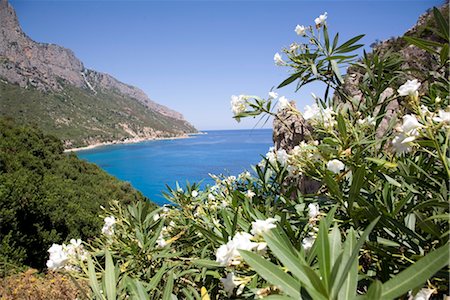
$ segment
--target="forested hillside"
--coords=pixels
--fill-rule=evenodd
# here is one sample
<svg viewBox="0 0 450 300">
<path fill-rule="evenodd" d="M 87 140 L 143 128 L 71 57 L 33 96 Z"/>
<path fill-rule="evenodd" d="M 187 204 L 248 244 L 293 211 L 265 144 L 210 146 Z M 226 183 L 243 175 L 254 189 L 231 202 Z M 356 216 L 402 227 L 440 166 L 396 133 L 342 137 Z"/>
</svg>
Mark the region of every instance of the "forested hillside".
<svg viewBox="0 0 450 300">
<path fill-rule="evenodd" d="M 47 250 L 54 241 L 62 242 L 72 237 L 82 237 L 86 240 L 100 232 L 102 220 L 98 216 L 101 212 L 100 205 L 107 207 L 110 201 L 116 200 L 124 204 L 147 199 L 128 183 L 120 181 L 104 172 L 95 165 L 81 160 L 74 154 L 63 154 L 63 144 L 55 137 L 43 134 L 39 129 L 15 124 L 11 120 L 0 119 L 0 269 L 4 263 L 24 264 L 40 268 L 44 267 L 47 256 Z"/>
</svg>

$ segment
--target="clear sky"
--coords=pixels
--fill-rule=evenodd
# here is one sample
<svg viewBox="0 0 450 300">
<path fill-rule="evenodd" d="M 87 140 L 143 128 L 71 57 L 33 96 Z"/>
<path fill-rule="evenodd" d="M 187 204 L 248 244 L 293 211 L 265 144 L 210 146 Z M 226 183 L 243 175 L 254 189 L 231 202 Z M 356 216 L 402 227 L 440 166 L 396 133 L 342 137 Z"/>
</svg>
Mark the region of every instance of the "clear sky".
<svg viewBox="0 0 450 300">
<path fill-rule="evenodd" d="M 256 120 L 233 121 L 230 109 L 230 95 L 247 94 L 266 96 L 269 90 L 288 77 L 288 69 L 273 65 L 273 55 L 294 41 L 301 41 L 294 31 L 296 24 L 312 25 L 315 18 L 324 12 L 329 12 L 327 21 L 331 33 L 339 32 L 342 41 L 359 34 L 366 34 L 362 42 L 368 46 L 377 39 L 381 40 L 400 35 L 410 28 L 427 8 L 444 3 L 436 0 L 417 1 L 413 0 L 395 1 L 344 1 L 340 0 L 326 1 L 128 1 L 65 1 L 9 0 L 15 9 L 24 31 L 35 41 L 53 43 L 72 49 L 86 67 L 111 74 L 121 81 L 138 87 L 145 91 L 151 99 L 179 111 L 200 130 L 254 128 Z M 295 93 L 293 85 L 278 90 L 279 94 L 295 100 L 298 107 L 313 103 L 310 93 L 321 94 L 322 88 L 316 85 L 307 86 L 302 92 Z"/>
</svg>

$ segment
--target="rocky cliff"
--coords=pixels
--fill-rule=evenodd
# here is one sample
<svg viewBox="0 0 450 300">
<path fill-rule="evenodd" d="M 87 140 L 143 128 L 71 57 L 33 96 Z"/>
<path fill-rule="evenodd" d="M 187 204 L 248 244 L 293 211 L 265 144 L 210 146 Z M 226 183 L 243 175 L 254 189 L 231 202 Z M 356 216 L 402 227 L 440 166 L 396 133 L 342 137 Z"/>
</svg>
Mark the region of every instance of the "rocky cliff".
<svg viewBox="0 0 450 300">
<path fill-rule="evenodd" d="M 184 120 L 183 116 L 179 113 L 153 101 L 140 89 L 121 82 L 110 75 L 85 68 L 83 64 L 70 49 L 56 45 L 35 42 L 24 33 L 21 28 L 14 10 L 7 0 L 0 0 L 0 78 L 3 84 L 0 99 L 3 108 L 12 103 L 10 98 L 6 99 L 5 94 L 14 97 L 9 90 L 18 88 L 27 90 L 27 92 L 34 91 L 37 98 L 44 102 L 49 100 L 47 96 L 56 96 L 70 100 L 71 94 L 68 90 L 75 90 L 85 98 L 90 98 L 94 101 L 100 95 L 109 95 L 114 94 L 115 98 L 123 98 L 125 102 L 124 109 L 127 107 L 126 103 L 130 101 L 138 102 L 155 118 L 165 117 L 163 128 L 153 128 L 160 131 L 175 135 L 187 132 L 196 132 L 195 128 Z M 148 129 L 135 128 L 134 135 L 127 134 L 127 130 L 123 131 L 123 138 L 147 137 L 144 131 L 148 132 L 152 128 Z M 95 134 L 91 137 L 98 136 L 92 140 L 113 139 L 113 135 L 108 135 L 108 128 L 103 128 L 104 138 Z M 70 112 L 63 112 L 62 116 L 55 116 L 59 119 L 70 119 Z M 15 111 L 10 106 L 7 110 L 10 116 L 16 118 Z M 173 121 L 177 123 L 176 128 L 171 128 L 170 123 Z M 89 143 L 88 139 L 84 139 L 81 144 Z M 136 124 L 127 123 L 127 127 L 132 127 Z M 32 106 L 28 106 L 27 110 L 33 112 Z M 3 110 L 0 114 L 5 115 L 7 111 Z M 84 124 L 88 127 L 95 124 Z M 126 116 L 129 112 L 123 111 Z M 69 145 L 74 143 L 69 140 Z M 55 128 L 59 126 L 56 122 Z M 50 102 L 48 108 L 52 106 Z"/>
</svg>

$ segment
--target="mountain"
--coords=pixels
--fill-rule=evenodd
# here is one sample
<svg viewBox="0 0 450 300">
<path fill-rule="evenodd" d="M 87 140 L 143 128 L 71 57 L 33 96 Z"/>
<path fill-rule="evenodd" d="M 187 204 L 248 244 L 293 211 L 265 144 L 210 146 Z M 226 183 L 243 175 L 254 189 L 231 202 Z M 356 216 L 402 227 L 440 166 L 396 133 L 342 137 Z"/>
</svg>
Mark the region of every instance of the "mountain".
<svg viewBox="0 0 450 300">
<path fill-rule="evenodd" d="M 95 143 L 139 138 L 172 137 L 196 132 L 195 128 L 185 120 L 181 114 L 153 101 L 140 89 L 122 82 L 107 74 L 85 68 L 83 64 L 71 50 L 57 45 L 35 42 L 22 31 L 14 10 L 7 0 L 0 0 L 0 116 L 12 117 L 19 122 L 35 124 L 48 133 L 54 134 L 63 140 L 66 148 L 83 146 Z"/>
</svg>

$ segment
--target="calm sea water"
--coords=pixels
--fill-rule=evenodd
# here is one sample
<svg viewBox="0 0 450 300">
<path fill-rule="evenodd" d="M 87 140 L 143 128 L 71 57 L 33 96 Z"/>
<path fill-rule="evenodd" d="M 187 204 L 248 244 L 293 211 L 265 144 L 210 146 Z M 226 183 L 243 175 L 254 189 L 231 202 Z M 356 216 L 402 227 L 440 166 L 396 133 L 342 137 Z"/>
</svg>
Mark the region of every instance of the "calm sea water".
<svg viewBox="0 0 450 300">
<path fill-rule="evenodd" d="M 210 173 L 215 174 L 236 175 L 245 170 L 251 170 L 251 165 L 257 164 L 261 159 L 261 155 L 266 153 L 268 149 L 272 144 L 272 129 L 256 129 L 254 130 L 236 130 L 208 131 L 203 135 L 196 135 L 186 139 L 151 141 L 135 144 L 113 145 L 78 152 L 79 157 L 96 164 L 115 177 L 129 182 L 154 202 L 161 205 L 168 202 L 163 197 L 161 193 L 167 190 L 165 184 L 175 188 L 177 181 L 183 188 L 187 181 L 191 183 L 202 181 L 203 185 L 208 184 L 213 184 L 213 180 L 207 175 Z"/>
</svg>

